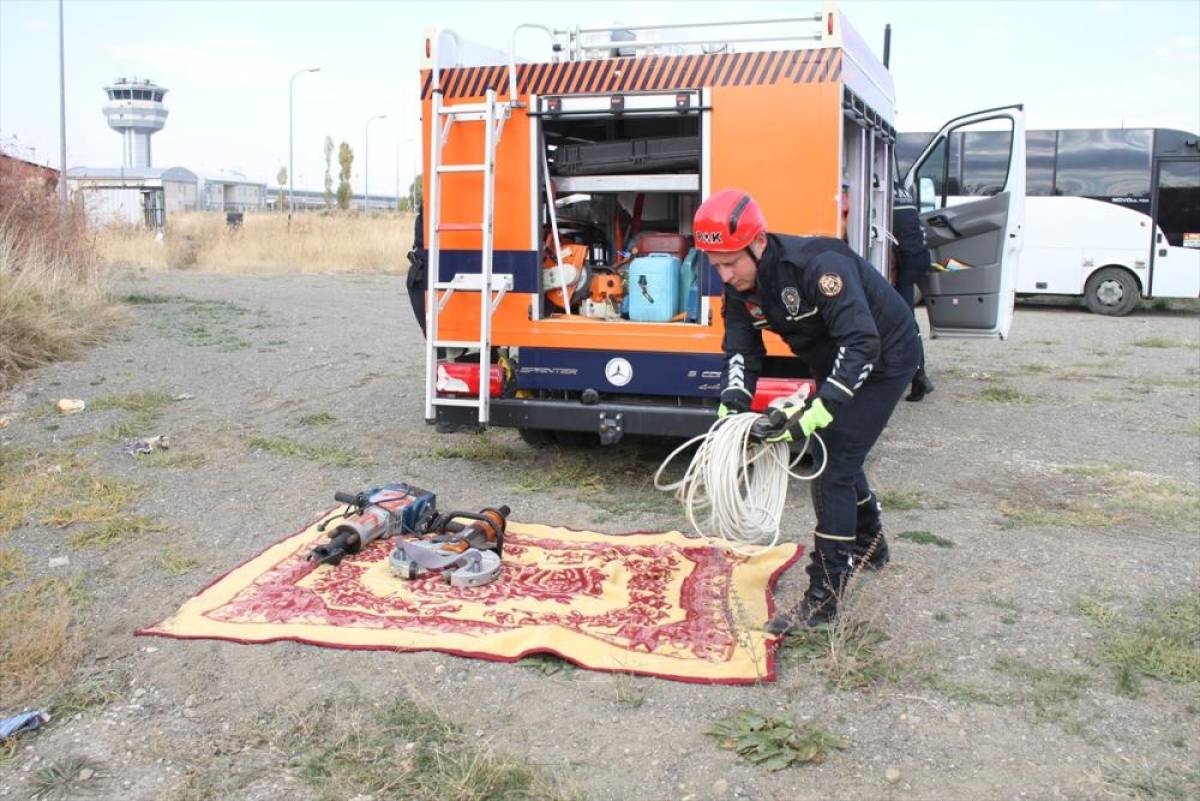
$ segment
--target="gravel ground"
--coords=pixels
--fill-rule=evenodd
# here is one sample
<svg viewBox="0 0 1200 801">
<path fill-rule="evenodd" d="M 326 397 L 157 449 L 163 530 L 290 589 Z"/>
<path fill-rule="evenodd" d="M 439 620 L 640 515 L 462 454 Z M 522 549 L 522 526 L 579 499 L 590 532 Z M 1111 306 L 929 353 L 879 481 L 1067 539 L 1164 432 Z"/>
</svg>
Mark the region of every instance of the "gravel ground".
<svg viewBox="0 0 1200 801">
<path fill-rule="evenodd" d="M 124 677 L 112 704 L 52 723 L 0 765 L 0 796 L 27 797 L 37 768 L 68 753 L 89 757 L 106 767 L 87 787 L 93 798 L 170 799 L 207 772 L 223 776 L 220 795 L 233 799 L 315 798 L 300 771 L 268 758 L 267 745 L 238 735 L 273 709 L 353 691 L 368 699 L 388 699 L 404 688 L 486 740 L 526 756 L 592 799 L 994 799 L 1195 798 L 1200 790 L 1200 697 L 1196 686 L 1145 680 L 1140 698 L 1119 694 L 1114 671 L 1096 659 L 1101 630 L 1077 609 L 1081 599 L 1097 599 L 1132 621 L 1152 600 L 1199 592 L 1196 509 L 1173 515 L 1148 510 L 1139 488 L 1171 485 L 1194 502 L 1200 481 L 1200 318 L 1192 311 L 1148 311 L 1114 320 L 1063 307 L 1020 307 L 1009 342 L 931 341 L 927 353 L 937 391 L 923 404 L 902 404 L 868 466 L 872 481 L 893 503 L 885 518 L 890 533 L 927 531 L 957 546 L 939 547 L 893 536 L 893 564 L 861 585 L 862 607 L 891 638 L 882 648 L 896 675 L 863 689 L 832 690 L 819 668 L 795 650 L 783 652 L 778 683 L 756 687 L 712 687 L 567 670 L 555 674 L 438 654 L 337 651 L 287 643 L 256 646 L 132 637 L 132 630 L 165 617 L 206 583 L 303 523 L 331 501 L 332 491 L 403 479 L 436 491 L 443 508 L 511 503 L 516 519 L 611 531 L 679 528 L 681 515 L 660 503 L 624 504 L 618 512 L 571 488 L 522 495 L 512 485 L 523 464 L 436 458 L 434 448 L 472 435 L 439 436 L 422 420 L 422 348 L 400 277 L 278 277 L 130 273 L 118 291 L 133 298 L 129 326 L 78 362 L 48 366 L 0 400 L 0 412 L 14 415 L 0 441 L 46 451 L 122 420 L 118 409 L 57 418 L 29 413 L 47 402 L 152 391 L 193 397 L 173 403 L 150 434 L 169 433 L 174 453 L 206 456 L 198 467 L 150 468 L 107 440 L 77 448 L 104 472 L 144 487 L 134 509 L 168 528 L 107 550 L 69 551 L 64 531 L 27 525 L 0 541 L 27 554 L 31 576 L 79 574 L 88 597 L 86 654 L 74 679 L 111 670 Z M 822 764 L 769 773 L 719 749 L 705 728 L 742 708 L 820 724 L 851 741 Z M 370 466 L 341 467 L 251 450 L 245 440 L 260 434 L 352 450 L 371 460 Z M 663 450 L 655 445 L 611 482 L 640 496 Z M 1054 517 L 1064 498 L 1095 506 L 1113 525 Z M 791 536 L 804 540 L 813 522 L 804 491 L 794 491 Z M 160 561 L 166 546 L 183 550 L 198 562 L 189 572 L 171 576 Z M 780 582 L 779 602 L 794 602 L 804 587 L 795 569 Z M 536 458 L 513 432 L 493 431 L 488 440 Z M 300 417 L 324 413 L 326 425 L 300 425 Z M 47 567 L 60 554 L 70 555 L 69 567 Z M 1071 691 L 1054 679 L 1080 674 Z"/>
</svg>

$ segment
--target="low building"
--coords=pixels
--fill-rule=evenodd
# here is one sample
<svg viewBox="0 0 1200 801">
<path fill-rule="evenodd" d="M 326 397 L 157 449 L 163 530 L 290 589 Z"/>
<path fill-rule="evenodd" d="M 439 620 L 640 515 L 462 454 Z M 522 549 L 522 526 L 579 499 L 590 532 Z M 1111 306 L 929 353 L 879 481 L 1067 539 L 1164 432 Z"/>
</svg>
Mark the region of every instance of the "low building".
<svg viewBox="0 0 1200 801">
<path fill-rule="evenodd" d="M 255 181 L 239 173 L 217 173 L 203 176 L 200 192 L 199 208 L 206 210 L 232 212 L 242 212 L 262 210 L 266 205 L 267 184 Z"/>
<path fill-rule="evenodd" d="M 162 229 L 169 214 L 195 210 L 197 206 L 198 177 L 183 167 L 161 168 L 104 168 L 76 167 L 67 169 L 68 188 L 72 196 L 81 197 L 90 221 L 97 225 L 124 224 Z"/>
<path fill-rule="evenodd" d="M 59 176 L 59 171 L 52 168 L 6 154 L 0 152 L 0 179 L 7 183 L 11 183 L 36 187 L 40 190 L 50 193 L 54 192 L 58 186 Z"/>
</svg>

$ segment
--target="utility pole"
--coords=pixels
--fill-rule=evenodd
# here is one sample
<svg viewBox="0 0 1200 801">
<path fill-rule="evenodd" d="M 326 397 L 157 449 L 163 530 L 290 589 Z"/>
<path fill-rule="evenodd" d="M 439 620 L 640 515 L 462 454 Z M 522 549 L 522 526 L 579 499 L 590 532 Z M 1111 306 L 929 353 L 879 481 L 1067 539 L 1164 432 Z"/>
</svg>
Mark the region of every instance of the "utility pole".
<svg viewBox="0 0 1200 801">
<path fill-rule="evenodd" d="M 319 72 L 321 67 L 302 69 L 293 74 L 289 81 L 289 134 L 288 157 L 288 222 L 290 226 L 293 208 L 294 176 L 293 149 L 293 130 L 294 84 L 295 78 L 301 74 Z"/>
<path fill-rule="evenodd" d="M 65 205 L 67 201 L 66 130 L 65 115 L 65 69 L 63 0 L 59 0 L 58 4 L 59 20 L 59 50 L 60 72 L 60 177 L 58 189 L 61 202 Z"/>
<path fill-rule="evenodd" d="M 364 194 L 363 205 L 364 211 L 369 205 L 369 130 L 371 122 L 381 119 L 387 119 L 387 114 L 376 115 L 368 119 L 365 127 L 364 140 Z"/>
</svg>

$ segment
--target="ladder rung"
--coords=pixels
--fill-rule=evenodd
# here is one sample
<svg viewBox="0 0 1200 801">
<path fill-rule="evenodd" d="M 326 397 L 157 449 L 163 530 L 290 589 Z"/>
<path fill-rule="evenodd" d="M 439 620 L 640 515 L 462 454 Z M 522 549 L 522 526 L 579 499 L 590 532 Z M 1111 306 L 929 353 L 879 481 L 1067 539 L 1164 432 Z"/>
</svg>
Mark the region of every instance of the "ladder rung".
<svg viewBox="0 0 1200 801">
<path fill-rule="evenodd" d="M 450 348 L 479 349 L 482 342 L 469 340 L 435 340 L 434 345 L 440 348 Z"/>
<path fill-rule="evenodd" d="M 444 115 L 449 115 L 475 113 L 487 113 L 487 103 L 466 103 L 446 106 L 446 104 L 440 108 L 440 113 Z M 496 104 L 495 107 L 498 113 L 500 110 L 500 104 Z"/>
<path fill-rule="evenodd" d="M 432 400 L 434 405 L 468 407 L 473 407 L 478 408 L 480 404 L 478 397 L 472 398 L 452 398 L 436 397 Z"/>
<path fill-rule="evenodd" d="M 443 165 L 438 167 L 438 173 L 457 173 L 484 172 L 488 167 L 484 164 L 459 164 L 455 165 Z"/>
<path fill-rule="evenodd" d="M 472 231 L 482 231 L 484 227 L 480 223 L 439 223 L 437 227 L 437 232 Z"/>
</svg>

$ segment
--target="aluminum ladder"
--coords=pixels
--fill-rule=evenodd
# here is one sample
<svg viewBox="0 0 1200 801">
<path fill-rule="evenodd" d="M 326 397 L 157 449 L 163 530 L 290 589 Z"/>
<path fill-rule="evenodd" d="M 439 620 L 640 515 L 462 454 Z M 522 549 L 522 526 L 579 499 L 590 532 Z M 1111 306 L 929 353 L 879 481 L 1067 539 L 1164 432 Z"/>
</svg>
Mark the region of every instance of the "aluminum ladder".
<svg viewBox="0 0 1200 801">
<path fill-rule="evenodd" d="M 430 189 L 427 208 L 429 223 L 426 312 L 427 316 L 425 396 L 425 419 L 434 420 L 436 406 L 476 407 L 478 424 L 487 425 L 489 418 L 491 327 L 493 314 L 505 294 L 513 289 L 513 276 L 509 274 L 493 275 L 496 153 L 505 123 L 511 114 L 512 103 L 496 101 L 496 91 L 490 88 L 483 103 L 444 105 L 435 59 L 432 85 L 430 131 Z M 480 355 L 479 393 L 472 397 L 437 397 L 438 364 L 436 354 L 439 348 L 477 348 Z M 455 173 L 481 173 L 483 181 L 482 214 L 479 222 L 442 222 L 441 207 L 441 176 Z M 441 233 L 463 231 L 480 232 L 480 273 L 456 273 L 450 281 L 440 281 Z M 439 315 L 455 292 L 478 292 L 480 302 L 478 340 L 450 340 L 439 338 Z M 454 126 L 468 123 L 483 123 L 485 127 L 483 160 L 479 163 L 442 164 L 442 150 Z"/>
</svg>

